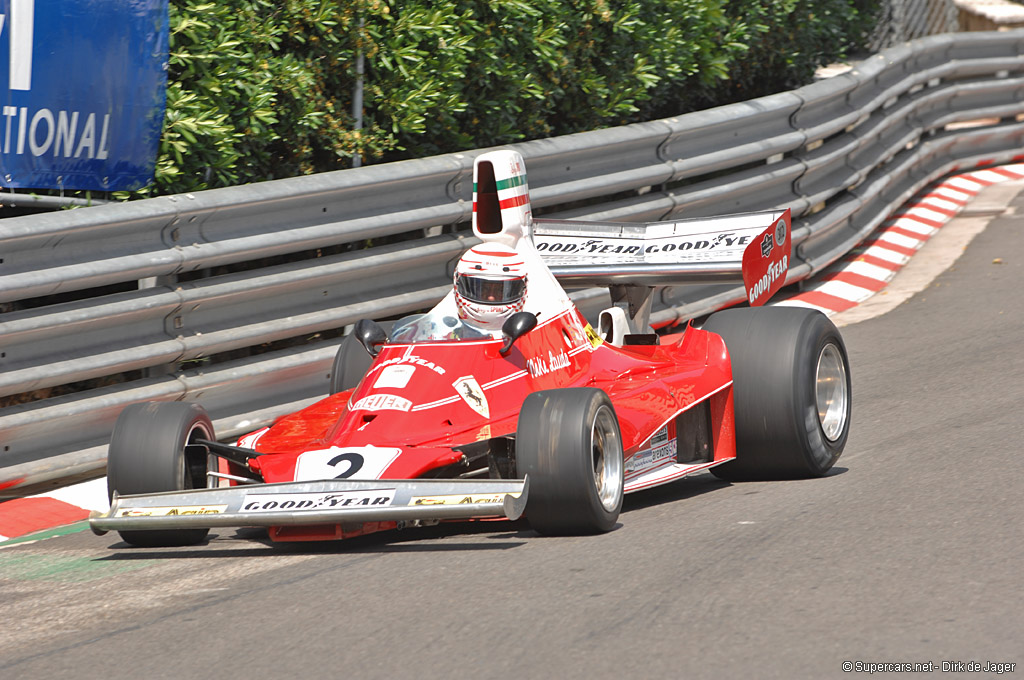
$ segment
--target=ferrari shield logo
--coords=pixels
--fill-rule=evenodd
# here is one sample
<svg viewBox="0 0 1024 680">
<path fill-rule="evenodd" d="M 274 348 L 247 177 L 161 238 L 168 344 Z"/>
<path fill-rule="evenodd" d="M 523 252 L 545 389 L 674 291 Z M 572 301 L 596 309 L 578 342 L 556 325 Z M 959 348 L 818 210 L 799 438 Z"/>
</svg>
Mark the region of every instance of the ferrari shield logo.
<svg viewBox="0 0 1024 680">
<path fill-rule="evenodd" d="M 484 417 L 489 419 L 489 406 L 483 390 L 474 377 L 470 376 L 460 378 L 453 383 L 453 386 L 459 395 L 472 409 Z"/>
</svg>

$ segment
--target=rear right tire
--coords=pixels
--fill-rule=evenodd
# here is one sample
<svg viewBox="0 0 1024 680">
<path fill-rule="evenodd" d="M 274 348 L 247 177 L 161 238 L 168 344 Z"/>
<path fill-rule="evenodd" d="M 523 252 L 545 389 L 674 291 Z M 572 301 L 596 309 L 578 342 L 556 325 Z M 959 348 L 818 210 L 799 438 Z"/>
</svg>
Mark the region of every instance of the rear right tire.
<svg viewBox="0 0 1024 680">
<path fill-rule="evenodd" d="M 724 310 L 709 317 L 702 328 L 723 336 L 732 364 L 737 453 L 737 460 L 710 469 L 717 477 L 730 480 L 820 477 L 831 469 L 844 449 L 849 433 L 852 403 L 850 370 L 845 344 L 836 326 L 821 312 L 805 308 L 776 306 Z"/>
</svg>

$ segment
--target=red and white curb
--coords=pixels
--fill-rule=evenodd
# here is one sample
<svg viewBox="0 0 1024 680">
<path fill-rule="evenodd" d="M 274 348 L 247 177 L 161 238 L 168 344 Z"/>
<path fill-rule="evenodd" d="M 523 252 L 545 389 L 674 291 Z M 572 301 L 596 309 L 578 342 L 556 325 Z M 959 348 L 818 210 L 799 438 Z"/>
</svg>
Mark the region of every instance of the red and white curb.
<svg viewBox="0 0 1024 680">
<path fill-rule="evenodd" d="M 865 242 L 815 276 L 801 292 L 773 304 L 816 308 L 830 316 L 848 310 L 881 291 L 920 248 L 949 221 L 954 217 L 984 188 L 1001 182 L 1024 179 L 1024 164 L 1015 164 L 970 172 L 952 177 L 932 186 L 883 223 Z"/>
<path fill-rule="evenodd" d="M 0 542 L 41 531 L 71 524 L 86 519 L 92 510 L 107 511 L 109 507 L 105 477 L 51 491 L 42 494 L 0 502 Z"/>
<path fill-rule="evenodd" d="M 817 308 L 830 316 L 851 309 L 883 289 L 920 248 L 950 220 L 954 217 L 984 188 L 1001 182 L 1024 179 L 1024 164 L 1015 164 L 970 172 L 949 178 L 929 188 L 895 215 L 889 218 L 862 244 L 835 263 L 826 268 L 798 293 L 774 304 Z M 0 542 L 87 519 L 91 510 L 105 511 L 109 508 L 105 477 L 34 496 L 0 502 Z"/>
</svg>

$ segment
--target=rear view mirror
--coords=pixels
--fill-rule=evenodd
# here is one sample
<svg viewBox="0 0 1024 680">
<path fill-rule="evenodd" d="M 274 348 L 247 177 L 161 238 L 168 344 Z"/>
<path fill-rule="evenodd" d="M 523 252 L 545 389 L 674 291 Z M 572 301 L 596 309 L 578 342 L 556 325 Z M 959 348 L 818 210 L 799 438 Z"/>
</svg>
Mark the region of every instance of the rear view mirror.
<svg viewBox="0 0 1024 680">
<path fill-rule="evenodd" d="M 372 357 L 376 357 L 379 352 L 379 346 L 388 342 L 388 337 L 385 331 L 375 321 L 368 319 L 361 319 L 356 324 L 354 328 L 353 333 L 365 349 Z"/>
<path fill-rule="evenodd" d="M 522 311 L 511 315 L 503 324 L 502 331 L 505 341 L 499 352 L 503 357 L 509 353 L 513 344 L 521 337 L 536 327 L 538 320 L 534 313 Z"/>
</svg>

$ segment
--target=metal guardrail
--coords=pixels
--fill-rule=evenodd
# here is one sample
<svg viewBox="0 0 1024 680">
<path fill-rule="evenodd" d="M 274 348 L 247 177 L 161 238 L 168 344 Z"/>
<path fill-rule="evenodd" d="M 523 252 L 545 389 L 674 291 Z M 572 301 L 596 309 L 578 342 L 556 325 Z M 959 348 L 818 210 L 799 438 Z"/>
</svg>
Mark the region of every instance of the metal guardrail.
<svg viewBox="0 0 1024 680">
<path fill-rule="evenodd" d="M 189 400 L 206 405 L 221 437 L 241 434 L 324 395 L 337 338 L 240 358 L 231 355 L 278 341 L 307 339 L 366 317 L 389 317 L 428 307 L 448 289 L 453 262 L 473 240 L 467 226 L 471 208 L 472 161 L 477 151 L 134 202 L 0 220 L 0 311 L 0 369 L 0 397 L 118 375 L 135 379 L 0 409 L 0 488 L 22 486 L 103 469 L 112 422 L 125 405 L 142 400 Z M 793 211 L 795 256 L 788 283 L 802 281 L 850 251 L 901 204 L 933 180 L 962 167 L 1019 160 L 1024 154 L 1024 31 L 938 35 L 888 50 L 839 75 L 790 92 L 657 121 L 515 145 L 527 161 L 534 212 L 549 217 L 645 221 L 790 207 Z M 662 324 L 712 311 L 744 299 L 741 287 L 691 286 L 661 290 L 651 320 Z M 573 295 L 591 313 L 606 305 L 607 294 L 591 289 Z"/>
</svg>

